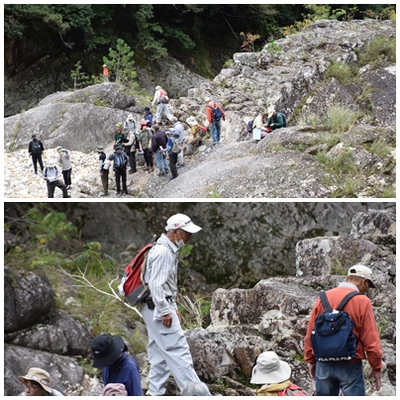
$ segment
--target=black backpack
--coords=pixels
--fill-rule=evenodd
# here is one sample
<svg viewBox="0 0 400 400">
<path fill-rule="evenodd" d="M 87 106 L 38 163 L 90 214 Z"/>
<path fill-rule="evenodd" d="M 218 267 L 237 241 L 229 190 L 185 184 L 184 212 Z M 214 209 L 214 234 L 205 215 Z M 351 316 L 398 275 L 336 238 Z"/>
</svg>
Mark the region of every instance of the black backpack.
<svg viewBox="0 0 400 400">
<path fill-rule="evenodd" d="M 321 292 L 319 296 L 325 312 L 318 315 L 315 322 L 314 328 L 311 334 L 311 338 L 314 355 L 316 360 L 321 362 L 346 361 L 353 359 L 356 354 L 357 341 L 353 331 L 354 324 L 347 313 L 343 311 L 344 307 L 351 298 L 357 295 L 363 295 L 359 292 L 354 291 L 347 294 L 335 310 L 332 310 L 325 292 Z"/>
<path fill-rule="evenodd" d="M 41 146 L 39 140 L 33 140 L 31 143 L 31 153 L 36 155 L 41 154 L 42 150 L 41 151 Z"/>
<path fill-rule="evenodd" d="M 250 121 L 247 124 L 247 131 L 248 133 L 252 133 L 253 129 L 253 125 L 254 119 Z"/>
</svg>

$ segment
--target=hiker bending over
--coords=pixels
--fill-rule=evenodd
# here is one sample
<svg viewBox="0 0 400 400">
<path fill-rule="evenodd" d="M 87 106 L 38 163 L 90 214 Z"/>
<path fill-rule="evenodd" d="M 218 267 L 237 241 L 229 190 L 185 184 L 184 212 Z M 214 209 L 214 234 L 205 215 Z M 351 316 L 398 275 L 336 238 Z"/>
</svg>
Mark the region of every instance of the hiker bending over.
<svg viewBox="0 0 400 400">
<path fill-rule="evenodd" d="M 279 359 L 278 355 L 272 351 L 265 351 L 257 357 L 256 364 L 253 368 L 252 373 L 252 377 L 250 383 L 263 385 L 257 392 L 257 396 L 286 396 L 299 395 L 300 392 L 304 397 L 309 395 L 301 388 L 290 382 L 291 370 L 289 364 Z"/>
<path fill-rule="evenodd" d="M 91 348 L 93 355 L 93 368 L 102 368 L 102 373 L 103 383 L 105 387 L 112 383 L 119 383 L 124 385 L 128 396 L 143 396 L 139 371 L 137 364 L 127 353 L 127 347 L 123 339 L 119 335 L 112 336 L 108 334 L 100 334 L 93 339 L 91 343 Z"/>
<path fill-rule="evenodd" d="M 285 121 L 284 117 L 282 113 L 277 113 L 275 109 L 270 109 L 268 113 L 268 117 L 265 126 L 266 130 L 268 133 L 276 129 L 277 129 L 281 128 L 285 126 Z"/>
</svg>

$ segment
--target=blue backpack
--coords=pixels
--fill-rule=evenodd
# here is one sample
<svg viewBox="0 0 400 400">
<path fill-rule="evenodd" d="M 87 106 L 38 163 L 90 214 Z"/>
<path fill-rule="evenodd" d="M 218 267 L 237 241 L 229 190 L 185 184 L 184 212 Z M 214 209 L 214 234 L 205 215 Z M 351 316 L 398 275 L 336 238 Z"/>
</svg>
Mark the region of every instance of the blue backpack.
<svg viewBox="0 0 400 400">
<path fill-rule="evenodd" d="M 343 309 L 346 303 L 353 297 L 357 295 L 362 295 L 362 293 L 354 291 L 347 294 L 335 310 L 332 310 L 325 292 L 319 294 L 324 310 L 317 318 L 311 336 L 312 346 L 314 354 L 316 360 L 321 362 L 344 361 L 353 359 L 356 354 L 357 341 L 353 331 L 354 325 L 349 316 Z"/>
<path fill-rule="evenodd" d="M 126 166 L 127 160 L 124 153 L 120 154 L 115 153 L 114 162 L 114 169 L 118 169 L 122 168 Z"/>
<path fill-rule="evenodd" d="M 214 120 L 219 121 L 222 117 L 223 115 L 221 109 L 218 107 L 216 102 L 214 102 L 214 107 L 208 106 L 209 107 L 212 109 L 213 115 Z"/>
</svg>

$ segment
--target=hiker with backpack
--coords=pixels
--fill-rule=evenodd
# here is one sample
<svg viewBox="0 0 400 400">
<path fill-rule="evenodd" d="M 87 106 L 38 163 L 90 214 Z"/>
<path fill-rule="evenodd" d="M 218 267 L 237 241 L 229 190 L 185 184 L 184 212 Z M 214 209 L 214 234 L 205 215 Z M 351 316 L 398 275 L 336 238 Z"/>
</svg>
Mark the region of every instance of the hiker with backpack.
<svg viewBox="0 0 400 400">
<path fill-rule="evenodd" d="M 156 118 L 156 124 L 161 125 L 162 118 L 162 114 L 166 114 L 165 115 L 172 123 L 172 119 L 173 115 L 170 112 L 168 107 L 169 99 L 167 92 L 160 87 L 162 86 L 156 86 L 155 91 L 156 89 L 155 94 L 152 103 L 151 103 L 153 107 L 157 105 Z"/>
<path fill-rule="evenodd" d="M 220 142 L 221 132 L 221 119 L 225 120 L 225 113 L 221 105 L 214 101 L 210 98 L 206 98 L 205 103 L 206 101 L 206 117 L 209 123 L 210 128 L 212 137 L 213 145 L 215 145 Z"/>
<path fill-rule="evenodd" d="M 265 129 L 267 133 L 271 132 L 274 130 L 279 129 L 283 127 L 286 127 L 286 118 L 284 114 L 279 112 L 278 114 L 274 108 L 273 108 L 268 111 L 268 115 L 267 120 L 265 125 L 264 125 L 266 129 Z"/>
<path fill-rule="evenodd" d="M 155 124 L 151 127 L 154 133 L 152 139 L 152 149 L 155 154 L 156 158 L 156 163 L 159 170 L 158 176 L 163 176 L 168 173 L 169 169 L 167 157 L 166 156 L 164 150 L 167 144 L 168 138 L 165 132 L 161 130 L 158 124 Z"/>
<path fill-rule="evenodd" d="M 178 269 L 178 253 L 180 248 L 187 245 L 192 235 L 199 232 L 202 228 L 194 224 L 189 217 L 183 214 L 175 214 L 168 219 L 165 227 L 166 233 L 162 234 L 155 244 L 148 253 L 144 280 L 148 285 L 150 293 L 142 307 L 141 311 L 148 333 L 148 342 L 147 351 L 150 364 L 150 370 L 148 376 L 148 390 L 146 395 L 155 396 L 163 396 L 166 391 L 165 384 L 171 374 L 174 378 L 181 392 L 192 382 L 201 382 L 193 366 L 193 361 L 187 341 L 182 329 L 176 300 L 178 289 L 177 283 Z"/>
<path fill-rule="evenodd" d="M 109 156 L 109 160 L 114 162 L 113 167 L 115 174 L 117 193 L 118 196 L 124 195 L 128 195 L 127 188 L 127 174 L 126 176 L 127 158 L 126 153 L 122 149 L 122 147 L 119 143 L 114 146 L 114 153 Z M 121 190 L 121 179 L 122 181 L 122 193 Z"/>
<path fill-rule="evenodd" d="M 291 372 L 291 368 L 289 364 L 279 359 L 278 355 L 272 351 L 265 351 L 258 356 L 255 365 L 252 370 L 252 375 L 250 383 L 264 385 L 259 389 L 257 391 L 257 396 L 309 396 L 307 392 L 290 381 Z"/>
<path fill-rule="evenodd" d="M 103 383 L 105 387 L 112 383 L 119 383 L 124 385 L 128 396 L 143 396 L 139 371 L 136 361 L 127 354 L 128 349 L 122 337 L 118 335 L 112 336 L 108 334 L 99 334 L 91 342 L 91 348 L 93 356 L 93 368 L 102 368 L 102 373 Z"/>
<path fill-rule="evenodd" d="M 372 370 L 368 377 L 375 377 L 375 389 L 379 392 L 381 385 L 382 351 L 378 330 L 371 302 L 366 295 L 369 288 L 375 288 L 372 278 L 372 270 L 364 265 L 355 265 L 349 268 L 345 282 L 340 283 L 338 287 L 321 293 L 317 300 L 311 313 L 305 340 L 304 360 L 309 364 L 309 374 L 315 380 L 316 390 L 315 396 L 338 396 L 341 392 L 346 396 L 365 396 L 365 388 L 362 359 L 367 359 Z"/>
<path fill-rule="evenodd" d="M 183 149 L 183 145 L 185 138 L 185 132 L 183 124 L 175 117 L 172 118 L 173 127 L 174 131 L 179 134 L 178 139 L 178 143 L 181 149 L 182 147 Z M 179 162 L 177 163 L 177 167 L 181 167 L 184 166 L 184 158 L 183 151 L 179 151 L 178 156 Z"/>
<path fill-rule="evenodd" d="M 63 193 L 63 198 L 70 198 L 66 187 L 64 183 L 60 180 L 61 176 L 61 172 L 60 171 L 55 164 L 56 164 L 55 160 L 50 160 L 47 165 L 42 172 L 42 177 L 46 182 L 47 184 L 48 198 L 54 198 L 54 192 L 56 187 L 60 188 Z"/>
<path fill-rule="evenodd" d="M 138 141 L 138 136 L 137 132 L 136 123 L 134 119 L 132 114 L 129 114 L 124 124 L 124 132 L 128 140 L 125 144 L 125 151 L 128 158 L 129 163 L 130 167 L 129 174 L 135 173 L 137 172 L 136 161 L 136 150 L 139 146 Z"/>
<path fill-rule="evenodd" d="M 172 177 L 169 179 L 171 180 L 175 179 L 178 175 L 177 168 L 177 162 L 178 156 L 182 151 L 179 142 L 180 137 L 180 133 L 174 130 L 175 129 L 171 129 L 167 131 L 168 139 L 166 148 L 164 149 L 164 153 L 169 155 L 169 164 L 171 171 Z"/>
<path fill-rule="evenodd" d="M 153 133 L 149 126 L 149 121 L 142 121 L 140 126 L 139 139 L 139 154 L 143 153 L 145 162 L 144 170 L 150 173 L 154 171 L 153 165 L 152 144 L 152 139 Z"/>
<path fill-rule="evenodd" d="M 118 122 L 115 127 L 114 136 L 114 145 L 119 144 L 123 149 L 124 145 L 128 140 L 124 132 L 123 131 L 123 124 L 120 122 Z"/>
<path fill-rule="evenodd" d="M 44 147 L 41 141 L 38 139 L 36 134 L 32 134 L 32 139 L 29 143 L 28 150 L 29 155 L 32 157 L 32 160 L 34 168 L 34 173 L 37 174 L 37 164 L 38 162 L 41 169 L 41 173 L 43 170 L 43 163 L 42 156 L 44 151 Z"/>
<path fill-rule="evenodd" d="M 99 156 L 99 171 L 101 179 L 103 189 L 103 193 L 102 196 L 106 196 L 109 194 L 108 191 L 108 183 L 109 171 L 110 161 L 108 160 L 105 152 L 103 146 L 99 146 L 96 150 L 98 152 Z"/>
<path fill-rule="evenodd" d="M 198 147 L 202 145 L 202 139 L 206 136 L 207 132 L 207 128 L 206 127 L 199 124 L 198 123 L 194 116 L 191 116 L 186 119 L 186 123 L 190 126 L 190 130 L 189 132 L 192 137 L 187 140 L 187 145 L 188 143 L 187 149 L 185 155 L 189 155 L 193 154 L 193 148 L 194 146 Z"/>
</svg>

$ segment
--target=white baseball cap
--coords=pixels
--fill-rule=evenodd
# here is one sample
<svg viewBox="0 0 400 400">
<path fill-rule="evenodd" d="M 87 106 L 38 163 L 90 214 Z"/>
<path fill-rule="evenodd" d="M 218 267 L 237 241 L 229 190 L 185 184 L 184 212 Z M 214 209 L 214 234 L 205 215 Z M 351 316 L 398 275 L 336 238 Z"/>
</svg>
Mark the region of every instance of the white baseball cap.
<svg viewBox="0 0 400 400">
<path fill-rule="evenodd" d="M 170 217 L 167 221 L 167 226 L 165 227 L 166 231 L 177 229 L 181 229 L 189 233 L 195 233 L 199 232 L 202 228 L 194 224 L 189 217 L 183 214 L 178 213 Z"/>
<path fill-rule="evenodd" d="M 369 281 L 369 285 L 371 288 L 375 288 L 375 286 L 372 281 L 372 270 L 369 268 L 363 265 L 353 265 L 348 271 L 348 276 L 356 276 L 361 277 L 368 280 Z"/>
</svg>

